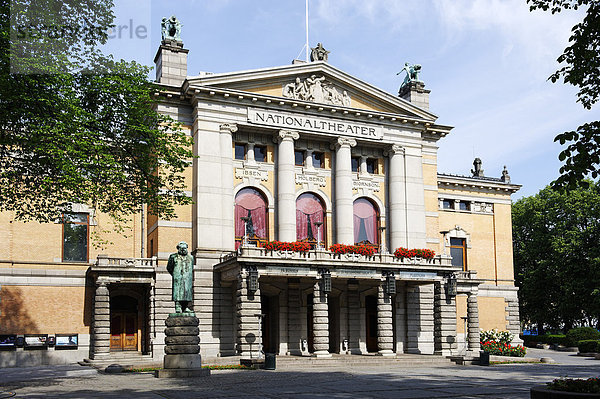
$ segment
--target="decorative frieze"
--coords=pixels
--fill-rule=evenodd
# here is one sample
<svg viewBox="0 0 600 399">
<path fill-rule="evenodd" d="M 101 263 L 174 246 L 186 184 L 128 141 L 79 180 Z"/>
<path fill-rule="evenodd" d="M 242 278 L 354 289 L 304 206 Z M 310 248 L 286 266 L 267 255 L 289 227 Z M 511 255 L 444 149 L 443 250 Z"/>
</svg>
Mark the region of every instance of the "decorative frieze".
<svg viewBox="0 0 600 399">
<path fill-rule="evenodd" d="M 303 80 L 297 77 L 294 82 L 284 85 L 282 92 L 283 97 L 306 101 L 329 104 L 339 105 L 351 107 L 351 99 L 348 93 L 344 90 L 338 89 L 323 76 L 313 75 Z"/>
</svg>

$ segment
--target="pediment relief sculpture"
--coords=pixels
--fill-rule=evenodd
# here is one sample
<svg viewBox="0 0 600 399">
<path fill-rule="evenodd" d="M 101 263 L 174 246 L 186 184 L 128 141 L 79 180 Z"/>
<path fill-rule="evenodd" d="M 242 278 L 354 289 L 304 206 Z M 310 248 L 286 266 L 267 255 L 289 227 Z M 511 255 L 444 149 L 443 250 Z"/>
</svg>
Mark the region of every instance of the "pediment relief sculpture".
<svg viewBox="0 0 600 399">
<path fill-rule="evenodd" d="M 303 81 L 299 78 L 296 78 L 295 82 L 287 84 L 283 87 L 283 97 L 306 101 L 345 106 L 351 106 L 351 99 L 348 93 L 344 90 L 340 91 L 330 82 L 326 80 L 324 76 L 313 75 Z"/>
</svg>

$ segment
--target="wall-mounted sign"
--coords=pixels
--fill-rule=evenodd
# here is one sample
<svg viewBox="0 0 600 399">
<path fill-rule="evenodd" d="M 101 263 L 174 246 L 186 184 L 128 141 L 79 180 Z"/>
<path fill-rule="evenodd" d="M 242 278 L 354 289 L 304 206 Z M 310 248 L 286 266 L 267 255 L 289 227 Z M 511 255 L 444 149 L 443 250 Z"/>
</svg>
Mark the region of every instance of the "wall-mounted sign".
<svg viewBox="0 0 600 399">
<path fill-rule="evenodd" d="M 380 189 L 380 183 L 376 181 L 366 180 L 361 180 L 353 179 L 352 184 L 352 188 L 355 189 L 364 188 L 362 189 L 367 189 L 375 191 L 379 191 Z"/>
<path fill-rule="evenodd" d="M 0 348 L 12 348 L 16 347 L 16 345 L 17 335 L 0 335 Z"/>
<path fill-rule="evenodd" d="M 24 336 L 24 344 L 25 348 L 40 347 L 47 347 L 48 335 L 46 334 L 30 334 Z"/>
<path fill-rule="evenodd" d="M 55 343 L 56 349 L 78 348 L 78 334 L 56 334 L 56 339 Z"/>
<path fill-rule="evenodd" d="M 268 179 L 268 172 L 266 171 L 255 169 L 250 169 L 236 168 L 235 171 L 235 177 L 239 179 L 249 178 L 251 177 L 262 180 L 267 181 Z"/>
<path fill-rule="evenodd" d="M 323 187 L 326 186 L 326 178 L 321 176 L 312 175 L 300 174 L 296 174 L 296 184 L 312 183 Z"/>
<path fill-rule="evenodd" d="M 335 277 L 358 278 L 381 278 L 381 273 L 376 270 L 362 269 L 352 269 L 336 268 L 332 269 L 332 273 Z"/>
<path fill-rule="evenodd" d="M 437 278 L 437 274 L 436 273 L 424 272 L 397 272 L 396 275 L 398 279 L 405 280 L 433 280 Z"/>
<path fill-rule="evenodd" d="M 329 134 L 337 136 L 341 135 L 367 139 L 383 140 L 383 130 L 381 126 L 362 124 L 334 119 L 326 118 L 321 118 L 299 114 L 294 114 L 254 109 L 248 108 L 248 120 L 250 123 L 294 130 L 301 130 Z"/>
</svg>

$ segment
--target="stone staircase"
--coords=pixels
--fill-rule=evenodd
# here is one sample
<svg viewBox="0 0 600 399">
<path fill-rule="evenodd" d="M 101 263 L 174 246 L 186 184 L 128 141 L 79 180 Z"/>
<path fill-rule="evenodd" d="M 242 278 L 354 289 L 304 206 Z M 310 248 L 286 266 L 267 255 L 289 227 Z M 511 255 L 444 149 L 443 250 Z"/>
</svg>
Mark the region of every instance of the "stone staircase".
<svg viewBox="0 0 600 399">
<path fill-rule="evenodd" d="M 162 367 L 162 361 L 157 361 L 153 359 L 151 355 L 144 355 L 139 352 L 131 351 L 126 351 L 122 352 L 117 352 L 111 353 L 108 357 L 101 359 L 85 359 L 79 363 L 80 365 L 93 367 L 97 369 L 103 369 L 110 365 L 115 364 L 121 365 L 125 368 L 145 368 Z"/>
<path fill-rule="evenodd" d="M 294 356 L 278 356 L 276 359 L 278 369 L 293 369 L 305 367 L 326 367 L 330 368 L 349 367 L 376 366 L 386 365 L 390 367 L 400 368 L 407 367 L 446 367 L 456 365 L 451 360 L 444 357 L 431 355 L 401 354 L 394 357 L 385 357 L 373 355 L 343 355 L 333 354 L 331 358 L 321 358 Z"/>
</svg>

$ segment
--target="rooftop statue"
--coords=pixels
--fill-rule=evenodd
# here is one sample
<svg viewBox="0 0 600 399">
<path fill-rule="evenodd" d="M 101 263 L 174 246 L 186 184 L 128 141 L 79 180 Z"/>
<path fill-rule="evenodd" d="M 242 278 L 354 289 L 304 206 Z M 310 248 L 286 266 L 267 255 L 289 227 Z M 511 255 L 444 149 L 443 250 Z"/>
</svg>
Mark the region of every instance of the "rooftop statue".
<svg viewBox="0 0 600 399">
<path fill-rule="evenodd" d="M 418 74 L 420 73 L 421 69 L 421 65 L 417 64 L 410 65 L 407 61 L 403 68 L 400 72 L 396 74 L 399 75 L 403 72 L 407 73 L 403 82 L 400 87 L 401 88 L 410 83 L 411 82 L 420 82 Z"/>
<path fill-rule="evenodd" d="M 174 15 L 169 18 L 163 17 L 162 20 L 161 25 L 162 41 L 169 40 L 182 41 L 181 36 L 181 29 L 182 25 L 178 19 Z"/>
<path fill-rule="evenodd" d="M 482 168 L 482 162 L 480 158 L 475 158 L 474 162 L 473 163 L 474 169 L 471 170 L 472 176 L 475 177 L 484 177 L 484 171 Z"/>
<path fill-rule="evenodd" d="M 170 254 L 167 265 L 167 270 L 172 276 L 172 299 L 175 303 L 176 313 L 181 313 L 186 311 L 191 312 L 193 308 L 193 270 L 194 258 L 188 252 L 188 244 L 182 241 L 177 246 L 178 253 Z"/>
<path fill-rule="evenodd" d="M 501 180 L 505 183 L 510 183 L 511 180 L 506 165 L 504 165 L 504 170 L 503 168 Z"/>
<path fill-rule="evenodd" d="M 310 60 L 314 62 L 315 61 L 327 61 L 329 52 L 323 47 L 322 43 L 318 43 L 316 47 L 315 48 L 311 48 L 311 51 Z"/>
</svg>

